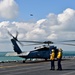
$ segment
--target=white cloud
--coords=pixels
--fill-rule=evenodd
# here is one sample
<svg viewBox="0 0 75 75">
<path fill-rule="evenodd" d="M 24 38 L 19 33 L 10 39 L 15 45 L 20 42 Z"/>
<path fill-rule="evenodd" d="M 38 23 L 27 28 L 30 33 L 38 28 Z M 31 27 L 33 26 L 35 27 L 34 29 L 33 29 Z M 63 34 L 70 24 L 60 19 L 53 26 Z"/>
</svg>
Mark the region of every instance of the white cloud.
<svg viewBox="0 0 75 75">
<path fill-rule="evenodd" d="M 62 13 L 58 15 L 59 26 L 57 27 L 60 29 L 62 29 L 66 31 L 74 31 L 75 30 L 74 26 L 75 28 L 75 19 L 74 21 L 75 17 L 75 10 L 69 8 L 67 9 Z"/>
<path fill-rule="evenodd" d="M 67 9 L 66 9 L 63 13 L 58 15 L 58 17 L 59 21 L 63 23 L 64 22 L 71 20 L 75 15 L 75 10 L 69 8 Z"/>
<path fill-rule="evenodd" d="M 52 13 L 48 15 L 45 19 L 41 19 L 35 22 L 30 22 L 32 23 L 28 22 L 14 22 L 16 21 L 12 22 L 6 21 L 0 22 L 0 39 L 4 38 L 8 38 L 8 35 L 6 31 L 6 27 L 11 33 L 15 34 L 16 30 L 19 31 L 19 37 L 18 37 L 19 39 L 32 40 L 62 40 L 71 39 L 75 39 L 75 10 L 69 8 L 65 10 L 61 13 L 57 15 L 53 14 Z"/>
<path fill-rule="evenodd" d="M 46 34 L 45 30 L 37 28 L 31 31 L 26 34 L 27 39 L 38 40 L 40 39 L 41 40 L 45 38 L 44 34 L 45 35 Z"/>
<path fill-rule="evenodd" d="M 70 8 L 69 8 L 65 10 L 61 13 L 57 15 L 56 14 L 52 14 L 52 13 L 47 16 L 46 18 L 38 20 L 39 21 L 33 22 L 17 22 L 13 21 L 13 22 L 8 21 L 4 21 L 0 22 L 0 40 L 4 40 L 3 41 L 6 39 L 9 39 L 10 36 L 8 35 L 7 30 L 8 29 L 15 37 L 16 29 L 19 33 L 19 34 L 18 38 L 22 40 L 22 39 L 25 40 L 37 40 L 42 41 L 49 40 L 53 41 L 58 40 L 56 41 L 61 40 L 61 41 L 64 40 L 68 39 L 72 40 L 70 39 L 75 39 L 75 10 L 74 10 Z"/>
<path fill-rule="evenodd" d="M 57 39 L 57 34 L 54 34 L 54 33 L 50 35 L 46 38 L 49 39 Z"/>
<path fill-rule="evenodd" d="M 0 18 L 9 19 L 11 19 L 17 16 L 18 14 L 18 7 L 17 3 L 13 0 L 4 0 L 0 1 Z"/>
</svg>

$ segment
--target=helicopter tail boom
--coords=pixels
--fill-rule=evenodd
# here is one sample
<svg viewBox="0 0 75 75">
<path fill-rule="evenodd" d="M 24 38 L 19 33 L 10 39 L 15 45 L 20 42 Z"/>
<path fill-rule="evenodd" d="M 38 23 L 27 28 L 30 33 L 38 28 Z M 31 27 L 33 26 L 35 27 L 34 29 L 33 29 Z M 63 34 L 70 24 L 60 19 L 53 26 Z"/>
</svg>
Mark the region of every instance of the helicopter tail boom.
<svg viewBox="0 0 75 75">
<path fill-rule="evenodd" d="M 20 48 L 15 40 L 16 39 L 11 39 L 11 43 L 12 41 L 14 51 L 18 53 L 17 54 L 23 53 L 22 52 Z"/>
</svg>

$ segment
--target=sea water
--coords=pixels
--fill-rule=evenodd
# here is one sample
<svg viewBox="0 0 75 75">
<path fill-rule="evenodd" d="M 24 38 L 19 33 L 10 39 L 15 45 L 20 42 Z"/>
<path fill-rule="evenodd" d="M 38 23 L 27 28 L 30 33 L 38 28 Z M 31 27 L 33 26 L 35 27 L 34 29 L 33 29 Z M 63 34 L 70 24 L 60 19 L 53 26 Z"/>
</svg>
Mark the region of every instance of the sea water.
<svg viewBox="0 0 75 75">
<path fill-rule="evenodd" d="M 63 56 L 75 56 L 75 51 L 63 51 Z"/>
<path fill-rule="evenodd" d="M 25 60 L 25 59 L 20 57 L 14 56 L 6 56 L 7 53 L 10 53 L 8 52 L 0 52 L 0 62 L 5 61 L 16 61 Z M 63 51 L 63 56 L 67 57 L 66 56 L 70 57 L 73 56 L 71 57 L 75 56 L 75 51 Z"/>
<path fill-rule="evenodd" d="M 8 52 L 0 52 L 0 62 L 5 61 L 15 61 L 26 60 L 23 58 L 21 58 L 17 56 L 6 56 L 7 53 L 10 53 Z"/>
</svg>

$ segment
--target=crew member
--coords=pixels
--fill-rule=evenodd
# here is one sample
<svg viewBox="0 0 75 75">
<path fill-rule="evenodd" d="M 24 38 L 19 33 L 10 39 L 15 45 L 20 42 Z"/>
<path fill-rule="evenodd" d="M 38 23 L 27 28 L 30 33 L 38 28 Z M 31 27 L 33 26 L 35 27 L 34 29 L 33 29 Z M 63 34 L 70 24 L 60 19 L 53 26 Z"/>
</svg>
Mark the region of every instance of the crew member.
<svg viewBox="0 0 75 75">
<path fill-rule="evenodd" d="M 50 55 L 51 65 L 51 69 L 49 70 L 55 70 L 55 66 L 54 61 L 55 53 L 53 48 L 52 51 Z"/>
<path fill-rule="evenodd" d="M 58 49 L 57 57 L 58 65 L 58 69 L 56 70 L 62 70 L 61 59 L 62 61 L 62 49 L 60 49 L 62 48 Z"/>
</svg>

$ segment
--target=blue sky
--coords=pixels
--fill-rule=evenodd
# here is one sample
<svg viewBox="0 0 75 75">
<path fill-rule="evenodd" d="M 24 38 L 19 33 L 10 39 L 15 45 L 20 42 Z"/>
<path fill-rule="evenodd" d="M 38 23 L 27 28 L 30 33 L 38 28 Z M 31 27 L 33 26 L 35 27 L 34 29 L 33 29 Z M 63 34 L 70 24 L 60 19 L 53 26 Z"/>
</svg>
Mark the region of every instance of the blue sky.
<svg viewBox="0 0 75 75">
<path fill-rule="evenodd" d="M 73 0 L 67 1 L 69 0 L 16 0 L 17 4 L 18 2 L 19 10 L 19 18 L 21 19 L 28 20 L 32 18 L 37 19 L 35 20 L 45 18 L 49 13 L 53 13 L 58 14 L 63 12 L 63 10 L 67 9 L 65 8 L 70 8 L 75 9 L 75 1 Z M 34 16 L 32 17 L 30 17 L 31 12 Z"/>
<path fill-rule="evenodd" d="M 11 37 L 7 34 L 7 30 L 9 30 L 9 32 L 11 32 L 15 37 L 15 32 L 18 31 L 19 33 L 18 39 L 29 40 L 33 40 L 44 41 L 48 40 L 55 41 L 70 40 L 75 39 L 75 0 L 0 0 L 0 41 L 8 41 L 6 40 L 10 41 Z M 12 45 L 10 43 L 12 42 L 8 42 L 2 43 L 2 42 L 0 43 L 1 51 L 11 51 L 12 49 Z M 70 49 L 74 50 L 75 48 L 75 47 L 66 46 L 60 45 L 58 45 L 56 46 L 61 47 L 65 50 L 69 50 Z M 24 47 L 25 49 L 24 48 L 24 52 L 26 48 L 26 50 L 31 50 L 31 48 L 29 47 Z M 33 14 L 33 16 L 30 16 L 30 14 Z"/>
</svg>

